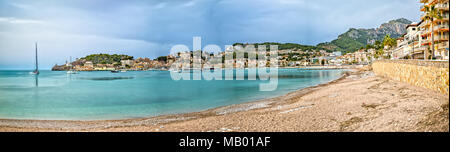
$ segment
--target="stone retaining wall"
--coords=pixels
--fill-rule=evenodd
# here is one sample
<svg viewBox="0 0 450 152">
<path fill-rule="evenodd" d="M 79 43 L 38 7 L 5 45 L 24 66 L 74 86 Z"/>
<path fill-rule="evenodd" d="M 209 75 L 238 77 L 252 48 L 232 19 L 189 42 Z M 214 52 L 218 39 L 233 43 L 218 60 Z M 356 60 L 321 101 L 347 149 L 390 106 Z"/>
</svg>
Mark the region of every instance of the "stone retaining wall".
<svg viewBox="0 0 450 152">
<path fill-rule="evenodd" d="M 373 63 L 372 66 L 374 73 L 377 75 L 404 82 L 417 86 L 426 88 L 443 93 L 449 95 L 449 61 L 433 61 L 411 60 L 381 60 Z"/>
</svg>

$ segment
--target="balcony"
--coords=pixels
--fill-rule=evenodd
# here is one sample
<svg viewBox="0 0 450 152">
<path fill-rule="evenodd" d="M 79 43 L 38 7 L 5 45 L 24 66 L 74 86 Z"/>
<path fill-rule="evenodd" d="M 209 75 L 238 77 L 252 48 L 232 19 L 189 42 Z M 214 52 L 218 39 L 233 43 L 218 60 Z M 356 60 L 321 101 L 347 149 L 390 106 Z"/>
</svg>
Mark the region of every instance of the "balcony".
<svg viewBox="0 0 450 152">
<path fill-rule="evenodd" d="M 431 44 L 431 40 L 422 40 L 421 44 L 422 46 L 426 46 Z"/>
<path fill-rule="evenodd" d="M 430 47 L 426 46 L 419 46 L 421 47 L 416 47 L 414 48 L 414 52 L 421 52 L 428 49 Z"/>
<path fill-rule="evenodd" d="M 443 20 L 444 21 L 448 21 L 449 19 L 449 14 L 448 13 L 444 13 L 440 15 L 442 16 L 441 22 Z M 448 12 L 448 8 L 447 6 L 447 10 Z"/>
<path fill-rule="evenodd" d="M 438 25 L 434 26 L 434 30 L 440 30 L 445 29 L 449 29 L 449 25 L 441 24 L 442 25 Z"/>
<path fill-rule="evenodd" d="M 449 36 L 447 35 L 442 35 L 440 36 L 434 36 L 434 41 L 442 41 L 449 40 Z"/>
<path fill-rule="evenodd" d="M 447 42 L 443 42 L 438 44 L 438 49 L 442 49 L 449 48 L 449 43 Z"/>
<path fill-rule="evenodd" d="M 423 54 L 424 51 L 429 49 L 429 47 L 427 46 L 421 46 L 423 47 L 418 47 L 414 48 L 413 52 L 412 50 L 410 54 L 412 55 L 417 54 Z"/>
<path fill-rule="evenodd" d="M 449 6 L 448 3 L 443 3 L 439 4 L 436 4 L 435 7 L 436 8 L 440 10 L 449 10 Z"/>
<path fill-rule="evenodd" d="M 439 21 L 448 21 L 449 19 L 449 14 L 447 13 L 443 13 L 445 14 L 441 14 L 442 18 L 443 19 L 434 19 L 433 23 L 435 23 Z M 420 16 L 421 21 L 422 20 L 425 20 L 426 13 L 422 13 Z M 431 23 L 428 21 L 423 21 L 426 23 L 422 23 L 423 26 L 427 26 Z"/>
<path fill-rule="evenodd" d="M 440 51 L 438 51 L 436 50 L 434 54 L 436 57 L 440 57 L 441 55 Z"/>
</svg>

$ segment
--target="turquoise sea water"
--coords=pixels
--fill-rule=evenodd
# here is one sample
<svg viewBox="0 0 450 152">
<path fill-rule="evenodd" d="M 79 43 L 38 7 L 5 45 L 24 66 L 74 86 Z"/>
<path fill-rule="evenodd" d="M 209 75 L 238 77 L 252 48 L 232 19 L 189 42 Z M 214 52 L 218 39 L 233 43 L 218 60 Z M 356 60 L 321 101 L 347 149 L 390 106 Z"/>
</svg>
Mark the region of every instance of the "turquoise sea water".
<svg viewBox="0 0 450 152">
<path fill-rule="evenodd" d="M 99 72 L 81 72 L 71 75 L 63 71 L 42 71 L 39 76 L 30 75 L 28 71 L 0 71 L 0 119 L 30 119 L 53 120 L 96 120 L 133 118 L 146 117 L 167 114 L 181 113 L 205 110 L 210 108 L 241 103 L 271 97 L 279 96 L 295 90 L 328 82 L 342 76 L 343 70 L 312 70 L 290 69 L 278 69 L 278 86 L 275 91 L 265 92 L 259 91 L 259 84 L 269 82 L 260 80 L 218 80 L 208 81 L 204 80 L 176 81 L 172 80 L 168 71 L 130 71 L 123 73 Z"/>
</svg>

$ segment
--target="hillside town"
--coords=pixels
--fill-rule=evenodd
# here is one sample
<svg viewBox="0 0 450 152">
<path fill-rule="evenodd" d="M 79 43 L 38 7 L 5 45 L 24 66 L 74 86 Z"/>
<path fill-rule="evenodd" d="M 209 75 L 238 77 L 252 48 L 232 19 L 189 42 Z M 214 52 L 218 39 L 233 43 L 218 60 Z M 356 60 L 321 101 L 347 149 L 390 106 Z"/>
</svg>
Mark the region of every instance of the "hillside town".
<svg viewBox="0 0 450 152">
<path fill-rule="evenodd" d="M 403 35 L 397 38 L 391 38 L 388 33 L 383 40 L 368 40 L 366 47 L 362 47 L 357 51 L 349 53 L 338 51 L 332 51 L 323 47 L 306 47 L 296 44 L 283 44 L 277 53 L 277 67 L 296 67 L 319 66 L 365 65 L 369 64 L 376 60 L 385 59 L 409 59 L 432 60 L 449 60 L 449 0 L 419 0 L 423 4 L 420 8 L 422 14 L 419 23 L 413 23 L 405 26 Z M 93 56 L 101 56 L 102 59 L 108 59 L 115 55 L 115 60 L 101 61 L 93 61 L 89 58 L 82 58 L 72 62 L 67 62 L 63 65 L 55 65 L 51 70 L 58 71 L 65 70 L 88 71 L 137 70 L 135 71 L 150 70 L 168 70 L 178 59 L 189 60 L 191 69 L 194 62 L 193 56 L 194 52 L 180 52 L 176 54 L 171 54 L 167 56 L 162 56 L 155 59 L 143 58 L 134 59 L 133 57 L 125 55 L 116 55 L 99 54 Z M 246 56 L 244 60 L 236 59 L 236 54 L 233 54 L 233 60 L 225 61 L 223 57 L 229 53 L 238 52 L 235 48 L 238 46 L 244 47 L 250 44 L 235 43 L 234 47 L 229 47 L 218 54 L 210 54 L 212 58 L 213 55 L 220 56 L 221 61 L 216 60 L 214 63 L 207 61 L 205 57 L 200 58 L 201 61 L 195 63 L 202 63 L 201 67 L 203 68 L 204 64 L 212 63 L 211 67 L 218 68 L 231 67 L 249 67 L 249 65 L 254 65 L 258 66 L 262 64 L 270 65 L 270 63 L 253 63 Z M 177 63 L 177 67 L 182 67 L 181 63 Z"/>
</svg>

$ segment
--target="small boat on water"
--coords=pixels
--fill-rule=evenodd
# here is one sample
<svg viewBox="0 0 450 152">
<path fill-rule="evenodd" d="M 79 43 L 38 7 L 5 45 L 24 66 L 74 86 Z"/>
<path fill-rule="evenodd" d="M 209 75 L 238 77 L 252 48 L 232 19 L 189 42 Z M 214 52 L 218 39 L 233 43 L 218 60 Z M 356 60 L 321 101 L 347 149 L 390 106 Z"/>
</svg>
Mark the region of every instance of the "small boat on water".
<svg viewBox="0 0 450 152">
<path fill-rule="evenodd" d="M 29 73 L 35 75 L 39 75 L 38 64 L 37 49 L 37 41 L 35 44 L 35 70 Z"/>
<path fill-rule="evenodd" d="M 71 61 L 72 58 L 70 56 L 69 64 L 70 62 L 69 66 L 70 64 L 70 69 L 65 73 L 70 74 L 78 74 L 78 72 L 74 70 L 73 70 L 72 66 L 73 68 Z"/>
<path fill-rule="evenodd" d="M 78 74 L 78 72 L 73 70 L 70 70 L 65 73 L 69 74 Z"/>
<path fill-rule="evenodd" d="M 122 71 L 119 71 L 123 73 L 128 71 L 124 70 L 121 70 Z"/>
<path fill-rule="evenodd" d="M 170 72 L 181 73 L 183 71 L 180 69 L 173 69 L 171 68 L 167 70 Z"/>
<path fill-rule="evenodd" d="M 39 75 L 39 71 L 35 71 L 37 70 L 31 72 L 28 74 L 35 75 Z"/>
<path fill-rule="evenodd" d="M 111 70 L 111 73 L 119 73 L 119 71 L 117 70 Z"/>
</svg>

